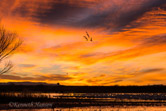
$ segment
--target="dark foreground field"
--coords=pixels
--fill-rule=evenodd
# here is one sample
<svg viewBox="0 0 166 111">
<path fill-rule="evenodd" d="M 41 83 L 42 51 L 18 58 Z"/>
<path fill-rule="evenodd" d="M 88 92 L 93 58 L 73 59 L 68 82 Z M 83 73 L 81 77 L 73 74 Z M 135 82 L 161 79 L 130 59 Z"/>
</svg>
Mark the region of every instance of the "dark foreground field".
<svg viewBox="0 0 166 111">
<path fill-rule="evenodd" d="M 147 86 L 58 86 L 40 85 L 0 85 L 0 92 L 39 92 L 52 93 L 50 92 L 59 93 L 166 93 L 166 86 L 161 85 Z"/>
<path fill-rule="evenodd" d="M 111 107 L 118 106 L 166 106 L 166 86 L 159 86 L 161 85 L 155 86 L 59 86 L 39 85 L 0 85 L 0 109 L 11 109 L 34 108 L 33 104 L 33 106 L 11 106 L 10 103 L 15 104 L 32 104 L 39 103 L 46 104 L 50 103 L 49 108 L 68 107 L 75 107 L 96 106 L 113 106 Z M 41 105 L 36 107 L 35 108 L 44 108 L 49 106 L 47 106 L 39 107 L 43 105 Z M 56 94 L 62 94 L 57 96 Z"/>
<path fill-rule="evenodd" d="M 119 98 L 105 98 L 107 97 L 102 98 L 98 98 L 95 96 L 83 96 L 85 97 L 79 96 L 61 96 L 53 98 L 52 98 L 48 96 L 40 95 L 36 96 L 30 93 L 20 93 L 19 95 L 11 94 L 1 94 L 0 97 L 0 110 L 3 109 L 31 109 L 53 108 L 64 108 L 79 107 L 98 106 L 108 106 L 115 107 L 119 106 L 123 107 L 130 106 L 166 106 L 166 101 L 164 100 L 159 99 L 155 98 L 151 100 L 147 99 L 133 99 L 127 98 L 129 99 Z M 41 105 L 42 104 L 44 105 Z"/>
</svg>

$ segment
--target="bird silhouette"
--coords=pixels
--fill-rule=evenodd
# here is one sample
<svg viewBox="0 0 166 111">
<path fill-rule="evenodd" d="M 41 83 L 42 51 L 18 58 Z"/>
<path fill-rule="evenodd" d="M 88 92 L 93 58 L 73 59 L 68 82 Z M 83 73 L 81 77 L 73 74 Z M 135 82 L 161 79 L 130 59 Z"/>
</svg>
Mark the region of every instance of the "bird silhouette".
<svg viewBox="0 0 166 111">
<path fill-rule="evenodd" d="M 93 41 L 91 37 L 90 41 L 92 42 Z"/>
<path fill-rule="evenodd" d="M 88 38 L 86 36 L 82 36 L 87 40 L 88 42 Z"/>
<path fill-rule="evenodd" d="M 86 32 L 86 33 L 88 37 L 89 39 L 90 37 L 87 31 Z"/>
</svg>

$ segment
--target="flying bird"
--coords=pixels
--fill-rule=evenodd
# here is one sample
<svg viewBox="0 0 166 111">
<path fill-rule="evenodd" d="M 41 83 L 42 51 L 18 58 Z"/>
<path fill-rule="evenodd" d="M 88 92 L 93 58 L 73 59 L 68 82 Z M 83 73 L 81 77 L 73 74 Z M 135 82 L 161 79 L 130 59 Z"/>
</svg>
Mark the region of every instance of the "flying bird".
<svg viewBox="0 0 166 111">
<path fill-rule="evenodd" d="M 88 37 L 89 39 L 90 37 L 87 31 L 86 32 L 86 33 Z"/>
<path fill-rule="evenodd" d="M 92 42 L 93 41 L 91 37 L 90 41 Z"/>
<path fill-rule="evenodd" d="M 88 42 L 88 38 L 86 36 L 82 36 L 87 40 Z"/>
</svg>

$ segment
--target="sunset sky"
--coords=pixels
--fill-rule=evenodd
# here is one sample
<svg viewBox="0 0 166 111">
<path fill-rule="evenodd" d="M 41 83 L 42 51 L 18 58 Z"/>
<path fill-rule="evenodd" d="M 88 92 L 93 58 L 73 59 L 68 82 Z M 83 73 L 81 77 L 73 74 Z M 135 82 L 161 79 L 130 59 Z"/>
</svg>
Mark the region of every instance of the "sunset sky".
<svg viewBox="0 0 166 111">
<path fill-rule="evenodd" d="M 17 32 L 20 38 L 24 41 L 20 48 L 9 59 L 13 62 L 14 66 L 12 70 L 6 74 L 0 76 L 0 82 L 20 82 L 24 81 L 37 82 L 58 83 L 65 85 L 98 85 L 102 86 L 115 85 L 141 85 L 166 84 L 166 6 L 166 0 L 0 0 L 0 12 L 1 24 L 9 31 Z M 86 36 L 86 30 L 93 39 L 93 42 L 88 41 L 82 36 Z"/>
</svg>

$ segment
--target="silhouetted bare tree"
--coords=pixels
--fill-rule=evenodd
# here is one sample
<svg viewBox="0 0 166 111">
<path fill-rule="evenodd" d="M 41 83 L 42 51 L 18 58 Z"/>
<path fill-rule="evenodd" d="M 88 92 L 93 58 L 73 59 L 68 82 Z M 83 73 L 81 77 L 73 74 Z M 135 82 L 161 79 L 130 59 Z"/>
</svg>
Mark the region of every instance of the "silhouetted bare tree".
<svg viewBox="0 0 166 111">
<path fill-rule="evenodd" d="M 0 63 L 2 63 L 2 61 L 3 61 L 12 54 L 13 54 L 14 51 L 22 44 L 22 40 L 19 39 L 16 33 L 8 31 L 3 27 L 0 27 Z M 13 66 L 13 65 L 10 61 L 8 62 L 1 68 L 0 69 L 0 75 L 6 73 L 11 70 L 11 69 Z"/>
</svg>

